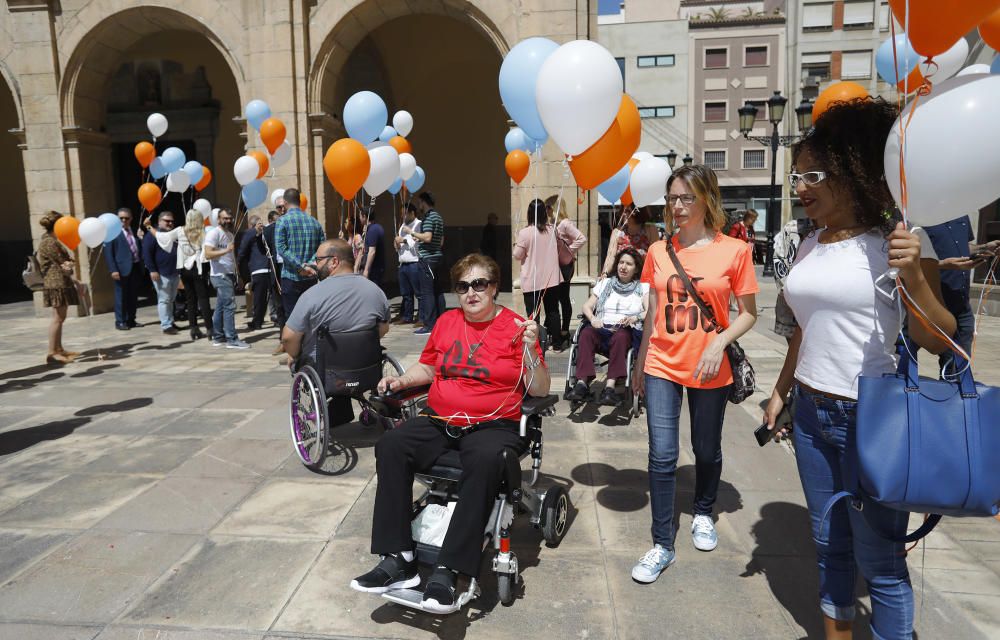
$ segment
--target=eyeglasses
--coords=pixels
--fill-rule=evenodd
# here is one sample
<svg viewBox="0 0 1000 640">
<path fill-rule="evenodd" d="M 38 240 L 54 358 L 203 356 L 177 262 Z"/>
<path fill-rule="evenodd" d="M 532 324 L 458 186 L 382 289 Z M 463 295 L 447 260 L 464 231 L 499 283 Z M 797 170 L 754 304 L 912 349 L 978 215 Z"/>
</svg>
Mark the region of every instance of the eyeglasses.
<svg viewBox="0 0 1000 640">
<path fill-rule="evenodd" d="M 317 264 L 321 261 L 324 260 L 331 259 L 339 257 L 338 256 L 334 254 L 329 254 L 331 255 L 321 256 L 317 256 L 316 260 Z"/>
<path fill-rule="evenodd" d="M 484 278 L 478 278 L 470 282 L 459 280 L 455 285 L 455 292 L 460 295 L 464 295 L 469 291 L 470 287 L 477 292 L 483 292 L 491 285 L 497 283 L 495 281 Z"/>
<path fill-rule="evenodd" d="M 162 219 L 161 222 L 172 225 L 175 224 L 174 220 L 170 219 Z"/>
<path fill-rule="evenodd" d="M 671 195 L 667 197 L 667 201 L 670 206 L 675 206 L 679 200 L 684 206 L 688 206 L 692 204 L 696 201 L 697 197 L 692 194 L 683 194 L 679 195 Z"/>
<path fill-rule="evenodd" d="M 809 171 L 811 172 L 799 173 L 789 173 L 787 177 L 790 188 L 795 190 L 800 181 L 809 186 L 813 186 L 821 182 L 827 178 L 825 171 Z"/>
</svg>

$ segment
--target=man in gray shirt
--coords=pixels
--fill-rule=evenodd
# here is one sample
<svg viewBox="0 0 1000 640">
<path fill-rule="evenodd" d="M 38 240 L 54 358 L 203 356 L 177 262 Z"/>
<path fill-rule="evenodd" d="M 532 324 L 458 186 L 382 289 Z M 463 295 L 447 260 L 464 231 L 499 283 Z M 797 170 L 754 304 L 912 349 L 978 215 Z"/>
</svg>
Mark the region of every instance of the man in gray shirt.
<svg viewBox="0 0 1000 640">
<path fill-rule="evenodd" d="M 389 306 L 385 294 L 377 285 L 361 275 L 353 272 L 354 257 L 352 248 L 347 242 L 339 239 L 324 241 L 316 250 L 316 270 L 321 282 L 302 293 L 283 329 L 282 342 L 292 368 L 300 354 L 304 353 L 316 358 L 316 330 L 324 326 L 331 334 L 359 331 L 377 327 L 380 339 L 389 331 Z M 354 414 L 349 397 L 334 396 L 330 404 L 332 425 L 353 421 Z"/>
</svg>

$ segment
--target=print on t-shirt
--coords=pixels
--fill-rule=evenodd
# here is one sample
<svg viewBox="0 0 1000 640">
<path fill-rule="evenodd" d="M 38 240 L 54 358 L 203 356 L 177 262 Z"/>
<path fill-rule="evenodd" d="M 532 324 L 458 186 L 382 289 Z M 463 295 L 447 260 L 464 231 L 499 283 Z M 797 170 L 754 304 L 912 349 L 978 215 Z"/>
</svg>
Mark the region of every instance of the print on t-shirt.
<svg viewBox="0 0 1000 640">
<path fill-rule="evenodd" d="M 664 309 L 665 317 L 665 329 L 668 334 L 682 333 L 695 330 L 700 326 L 701 330 L 706 333 L 713 331 L 713 322 L 706 317 L 697 304 L 690 297 L 681 277 L 677 275 L 673 275 L 668 278 L 667 287 L 667 302 Z M 699 277 L 690 277 L 691 283 L 699 295 L 703 295 L 698 287 L 698 283 L 705 278 Z"/>
<path fill-rule="evenodd" d="M 440 369 L 441 377 L 446 380 L 457 378 L 467 378 L 486 382 L 490 377 L 490 371 L 476 358 L 476 352 L 482 343 L 471 344 L 468 355 L 464 354 L 464 345 L 460 340 L 455 340 L 452 345 L 445 353 Z"/>
</svg>

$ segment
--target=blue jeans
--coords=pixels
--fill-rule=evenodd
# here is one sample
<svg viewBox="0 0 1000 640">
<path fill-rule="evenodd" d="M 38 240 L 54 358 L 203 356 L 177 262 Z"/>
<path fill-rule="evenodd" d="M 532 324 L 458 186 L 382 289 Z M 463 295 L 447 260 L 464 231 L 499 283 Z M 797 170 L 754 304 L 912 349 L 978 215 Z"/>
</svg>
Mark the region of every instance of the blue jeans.
<svg viewBox="0 0 1000 640">
<path fill-rule="evenodd" d="M 913 596 L 902 543 L 891 542 L 875 534 L 872 525 L 887 535 L 904 536 L 910 514 L 886 508 L 869 500 L 864 501 L 863 513 L 841 501 L 832 510 L 826 527 L 821 523 L 823 510 L 829 498 L 839 490 L 856 490 L 856 402 L 836 400 L 811 393 L 797 386 L 797 399 L 793 434 L 800 477 L 809 511 L 819 567 L 820 607 L 825 616 L 838 620 L 851 620 L 854 616 L 855 561 L 868 585 L 872 608 L 871 627 L 875 640 L 911 638 L 914 615 Z"/>
<path fill-rule="evenodd" d="M 224 331 L 224 339 L 228 342 L 235 342 L 238 338 L 235 325 L 236 304 L 235 299 L 235 276 L 230 274 L 221 276 L 213 275 L 209 278 L 217 293 L 216 307 L 213 316 L 213 328 L 216 334 L 212 337 L 217 341 L 222 340 Z"/>
<path fill-rule="evenodd" d="M 432 329 L 437 319 L 446 309 L 442 285 L 443 274 L 439 268 L 444 256 L 432 258 L 422 258 L 418 264 L 419 283 L 418 292 L 420 321 L 426 329 Z"/>
<path fill-rule="evenodd" d="M 401 263 L 399 273 L 399 280 L 400 292 L 402 299 L 401 318 L 407 322 L 412 322 L 414 318 L 414 296 L 418 292 L 419 284 L 419 271 L 420 267 L 417 262 Z"/>
<path fill-rule="evenodd" d="M 975 315 L 972 309 L 968 307 L 958 310 L 950 309 L 956 319 L 957 327 L 953 339 L 971 355 L 972 344 L 975 328 Z M 951 373 L 955 371 L 955 354 L 950 349 L 939 355 L 939 370 Z M 958 370 L 965 368 L 965 361 L 959 358 Z"/>
<path fill-rule="evenodd" d="M 648 464 L 653 542 L 669 549 L 673 549 L 675 536 L 674 525 L 675 475 L 679 451 L 679 427 L 681 402 L 685 386 L 672 381 L 645 374 L 645 391 L 649 440 L 649 460 Z M 721 434 L 730 385 L 714 389 L 687 388 L 692 443 L 696 462 L 696 479 L 693 511 L 694 515 L 711 515 L 717 497 L 722 467 Z"/>
<path fill-rule="evenodd" d="M 178 274 L 167 276 L 160 274 L 158 281 L 153 281 L 153 285 L 157 296 L 157 310 L 161 325 L 161 329 L 167 329 L 174 325 L 174 301 L 176 297 L 180 278 Z"/>
</svg>

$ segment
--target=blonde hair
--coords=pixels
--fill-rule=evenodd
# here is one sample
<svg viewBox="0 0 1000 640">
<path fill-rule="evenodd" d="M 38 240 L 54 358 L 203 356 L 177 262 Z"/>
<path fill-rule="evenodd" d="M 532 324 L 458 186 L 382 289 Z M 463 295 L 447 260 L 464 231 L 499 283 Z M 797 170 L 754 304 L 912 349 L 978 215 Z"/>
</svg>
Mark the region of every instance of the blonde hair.
<svg viewBox="0 0 1000 640">
<path fill-rule="evenodd" d="M 188 241 L 192 246 L 200 248 L 203 242 L 204 230 L 204 218 L 201 212 L 191 209 L 186 213 L 184 231 L 186 237 Z"/>
<path fill-rule="evenodd" d="M 554 211 L 558 211 L 556 218 L 557 222 L 565 219 L 569 219 L 569 215 L 565 201 L 557 195 L 552 195 L 544 201 L 546 206 Z"/>
<path fill-rule="evenodd" d="M 671 186 L 675 180 L 680 179 L 692 190 L 697 198 L 705 203 L 706 207 L 705 226 L 716 231 L 721 230 L 726 222 L 726 215 L 722 206 L 722 199 L 716 174 L 712 169 L 704 165 L 690 165 L 677 168 L 667 180 L 666 189 L 668 199 Z M 668 232 L 672 232 L 674 227 L 672 208 L 669 204 L 664 208 L 664 222 Z"/>
</svg>

